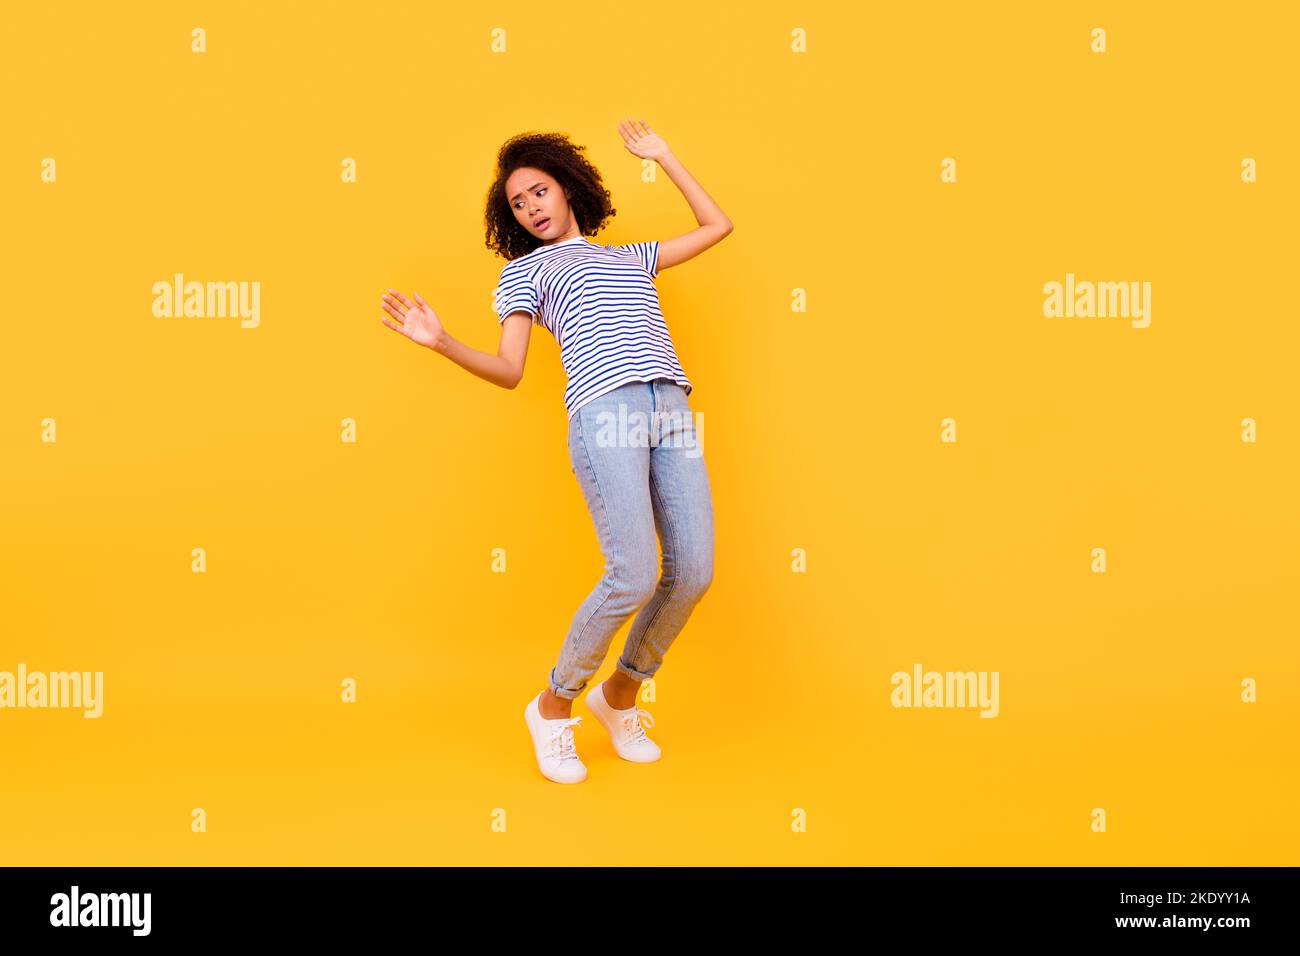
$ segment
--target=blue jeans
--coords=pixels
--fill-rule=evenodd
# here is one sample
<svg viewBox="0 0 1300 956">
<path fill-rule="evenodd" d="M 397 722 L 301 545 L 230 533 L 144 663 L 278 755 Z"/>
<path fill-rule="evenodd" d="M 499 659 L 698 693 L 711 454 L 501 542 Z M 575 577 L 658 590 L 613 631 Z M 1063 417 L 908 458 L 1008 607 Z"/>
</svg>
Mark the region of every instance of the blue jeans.
<svg viewBox="0 0 1300 956">
<path fill-rule="evenodd" d="M 557 697 L 576 699 L 603 663 L 613 635 L 628 618 L 637 613 L 616 668 L 638 682 L 654 676 L 668 650 L 713 579 L 714 532 L 711 490 L 702 452 L 702 434 L 683 388 L 666 377 L 649 382 L 629 382 L 586 403 L 569 421 L 568 444 L 572 465 L 591 514 L 605 561 L 605 573 L 575 613 L 556 665 L 549 674 L 550 691 Z M 661 575 L 656 533 L 664 551 Z"/>
</svg>

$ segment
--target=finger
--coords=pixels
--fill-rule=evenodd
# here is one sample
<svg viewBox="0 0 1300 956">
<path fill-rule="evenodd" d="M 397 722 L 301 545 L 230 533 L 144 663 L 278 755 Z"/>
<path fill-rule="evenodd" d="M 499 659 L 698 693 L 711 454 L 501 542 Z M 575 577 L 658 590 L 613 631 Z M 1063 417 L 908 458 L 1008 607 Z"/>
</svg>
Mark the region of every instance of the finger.
<svg viewBox="0 0 1300 956">
<path fill-rule="evenodd" d="M 427 307 L 427 304 L 422 298 L 418 292 L 413 292 L 414 297 L 417 303 L 422 307 Z"/>
<path fill-rule="evenodd" d="M 641 127 L 644 131 L 645 135 L 650 135 L 651 131 L 646 123 L 642 119 L 640 122 Z"/>
<path fill-rule="evenodd" d="M 399 323 L 403 321 L 404 317 L 397 309 L 387 303 L 383 303 L 382 306 L 386 311 L 399 321 Z"/>
<path fill-rule="evenodd" d="M 399 315 L 405 312 L 405 310 L 400 304 L 397 299 L 389 295 L 385 295 L 381 301 L 391 306 L 398 311 Z"/>
<path fill-rule="evenodd" d="M 400 326 L 381 316 L 381 321 L 389 328 L 394 330 L 405 335 L 405 330 Z"/>
<path fill-rule="evenodd" d="M 387 290 L 394 295 L 404 305 L 409 309 L 414 307 L 414 304 L 401 293 L 396 290 L 391 289 Z"/>
</svg>

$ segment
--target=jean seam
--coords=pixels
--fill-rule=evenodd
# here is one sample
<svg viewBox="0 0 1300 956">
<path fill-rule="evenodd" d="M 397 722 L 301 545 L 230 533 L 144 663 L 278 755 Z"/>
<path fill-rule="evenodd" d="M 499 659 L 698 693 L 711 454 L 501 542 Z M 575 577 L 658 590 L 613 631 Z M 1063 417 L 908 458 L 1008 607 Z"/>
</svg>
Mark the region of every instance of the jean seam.
<svg viewBox="0 0 1300 956">
<path fill-rule="evenodd" d="M 586 444 L 579 411 L 577 421 L 577 435 L 583 458 L 591 474 L 593 485 L 595 486 L 600 509 L 600 516 L 609 531 L 608 538 L 611 548 L 611 564 L 617 555 L 617 542 L 610 523 L 607 509 L 596 471 L 591 465 L 589 453 Z M 600 601 L 583 624 L 573 641 L 575 650 L 581 647 L 584 635 L 591 622 L 608 601 L 614 590 L 609 579 L 610 575 L 608 569 L 600 582 L 605 591 Z"/>
<path fill-rule="evenodd" d="M 658 492 L 657 483 L 654 478 L 652 462 L 649 482 L 651 493 L 659 503 L 672 548 L 674 570 L 673 577 L 652 617 L 633 648 L 631 668 L 639 670 L 634 664 L 648 636 L 652 631 L 655 623 L 669 602 L 679 579 L 680 569 L 677 565 L 680 555 L 675 525 L 669 509 L 664 505 L 662 497 Z"/>
<path fill-rule="evenodd" d="M 601 517 L 604 522 L 609 533 L 609 539 L 611 543 L 611 557 L 617 557 L 617 542 L 609 518 L 608 510 L 599 481 L 598 475 L 591 463 L 585 437 L 585 432 L 580 416 L 578 422 L 578 438 L 585 462 L 591 474 L 593 484 L 596 489 L 601 511 Z"/>
</svg>

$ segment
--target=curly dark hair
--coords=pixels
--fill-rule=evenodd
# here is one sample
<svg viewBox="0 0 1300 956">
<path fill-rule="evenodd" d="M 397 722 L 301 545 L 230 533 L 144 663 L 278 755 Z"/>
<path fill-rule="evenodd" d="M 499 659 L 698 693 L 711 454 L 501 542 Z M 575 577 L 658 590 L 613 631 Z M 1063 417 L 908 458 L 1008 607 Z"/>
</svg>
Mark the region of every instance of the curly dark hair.
<svg viewBox="0 0 1300 956">
<path fill-rule="evenodd" d="M 513 260 L 540 247 L 543 243 L 518 222 L 505 195 L 505 182 L 515 170 L 525 166 L 541 169 L 556 180 L 565 191 L 582 235 L 595 235 L 616 212 L 611 203 L 611 196 L 598 171 L 583 154 L 584 146 L 574 144 L 562 133 L 522 133 L 512 137 L 498 150 L 495 177 L 486 199 L 486 246 L 506 259 Z"/>
</svg>

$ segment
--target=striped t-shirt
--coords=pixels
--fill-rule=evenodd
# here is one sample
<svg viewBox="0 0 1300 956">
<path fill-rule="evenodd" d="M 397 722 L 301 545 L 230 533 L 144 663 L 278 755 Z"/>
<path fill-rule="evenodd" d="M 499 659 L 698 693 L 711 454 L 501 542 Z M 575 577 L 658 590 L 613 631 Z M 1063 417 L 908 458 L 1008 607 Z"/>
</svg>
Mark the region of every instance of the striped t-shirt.
<svg viewBox="0 0 1300 956">
<path fill-rule="evenodd" d="M 564 398 L 569 420 L 587 402 L 623 384 L 665 377 L 675 380 L 689 396 L 692 386 L 680 364 L 662 314 L 654 281 L 657 275 L 658 241 L 602 246 L 581 236 L 538 248 L 505 264 L 493 298 L 500 324 L 511 313 L 522 309 L 556 337 L 568 381 Z"/>
</svg>

